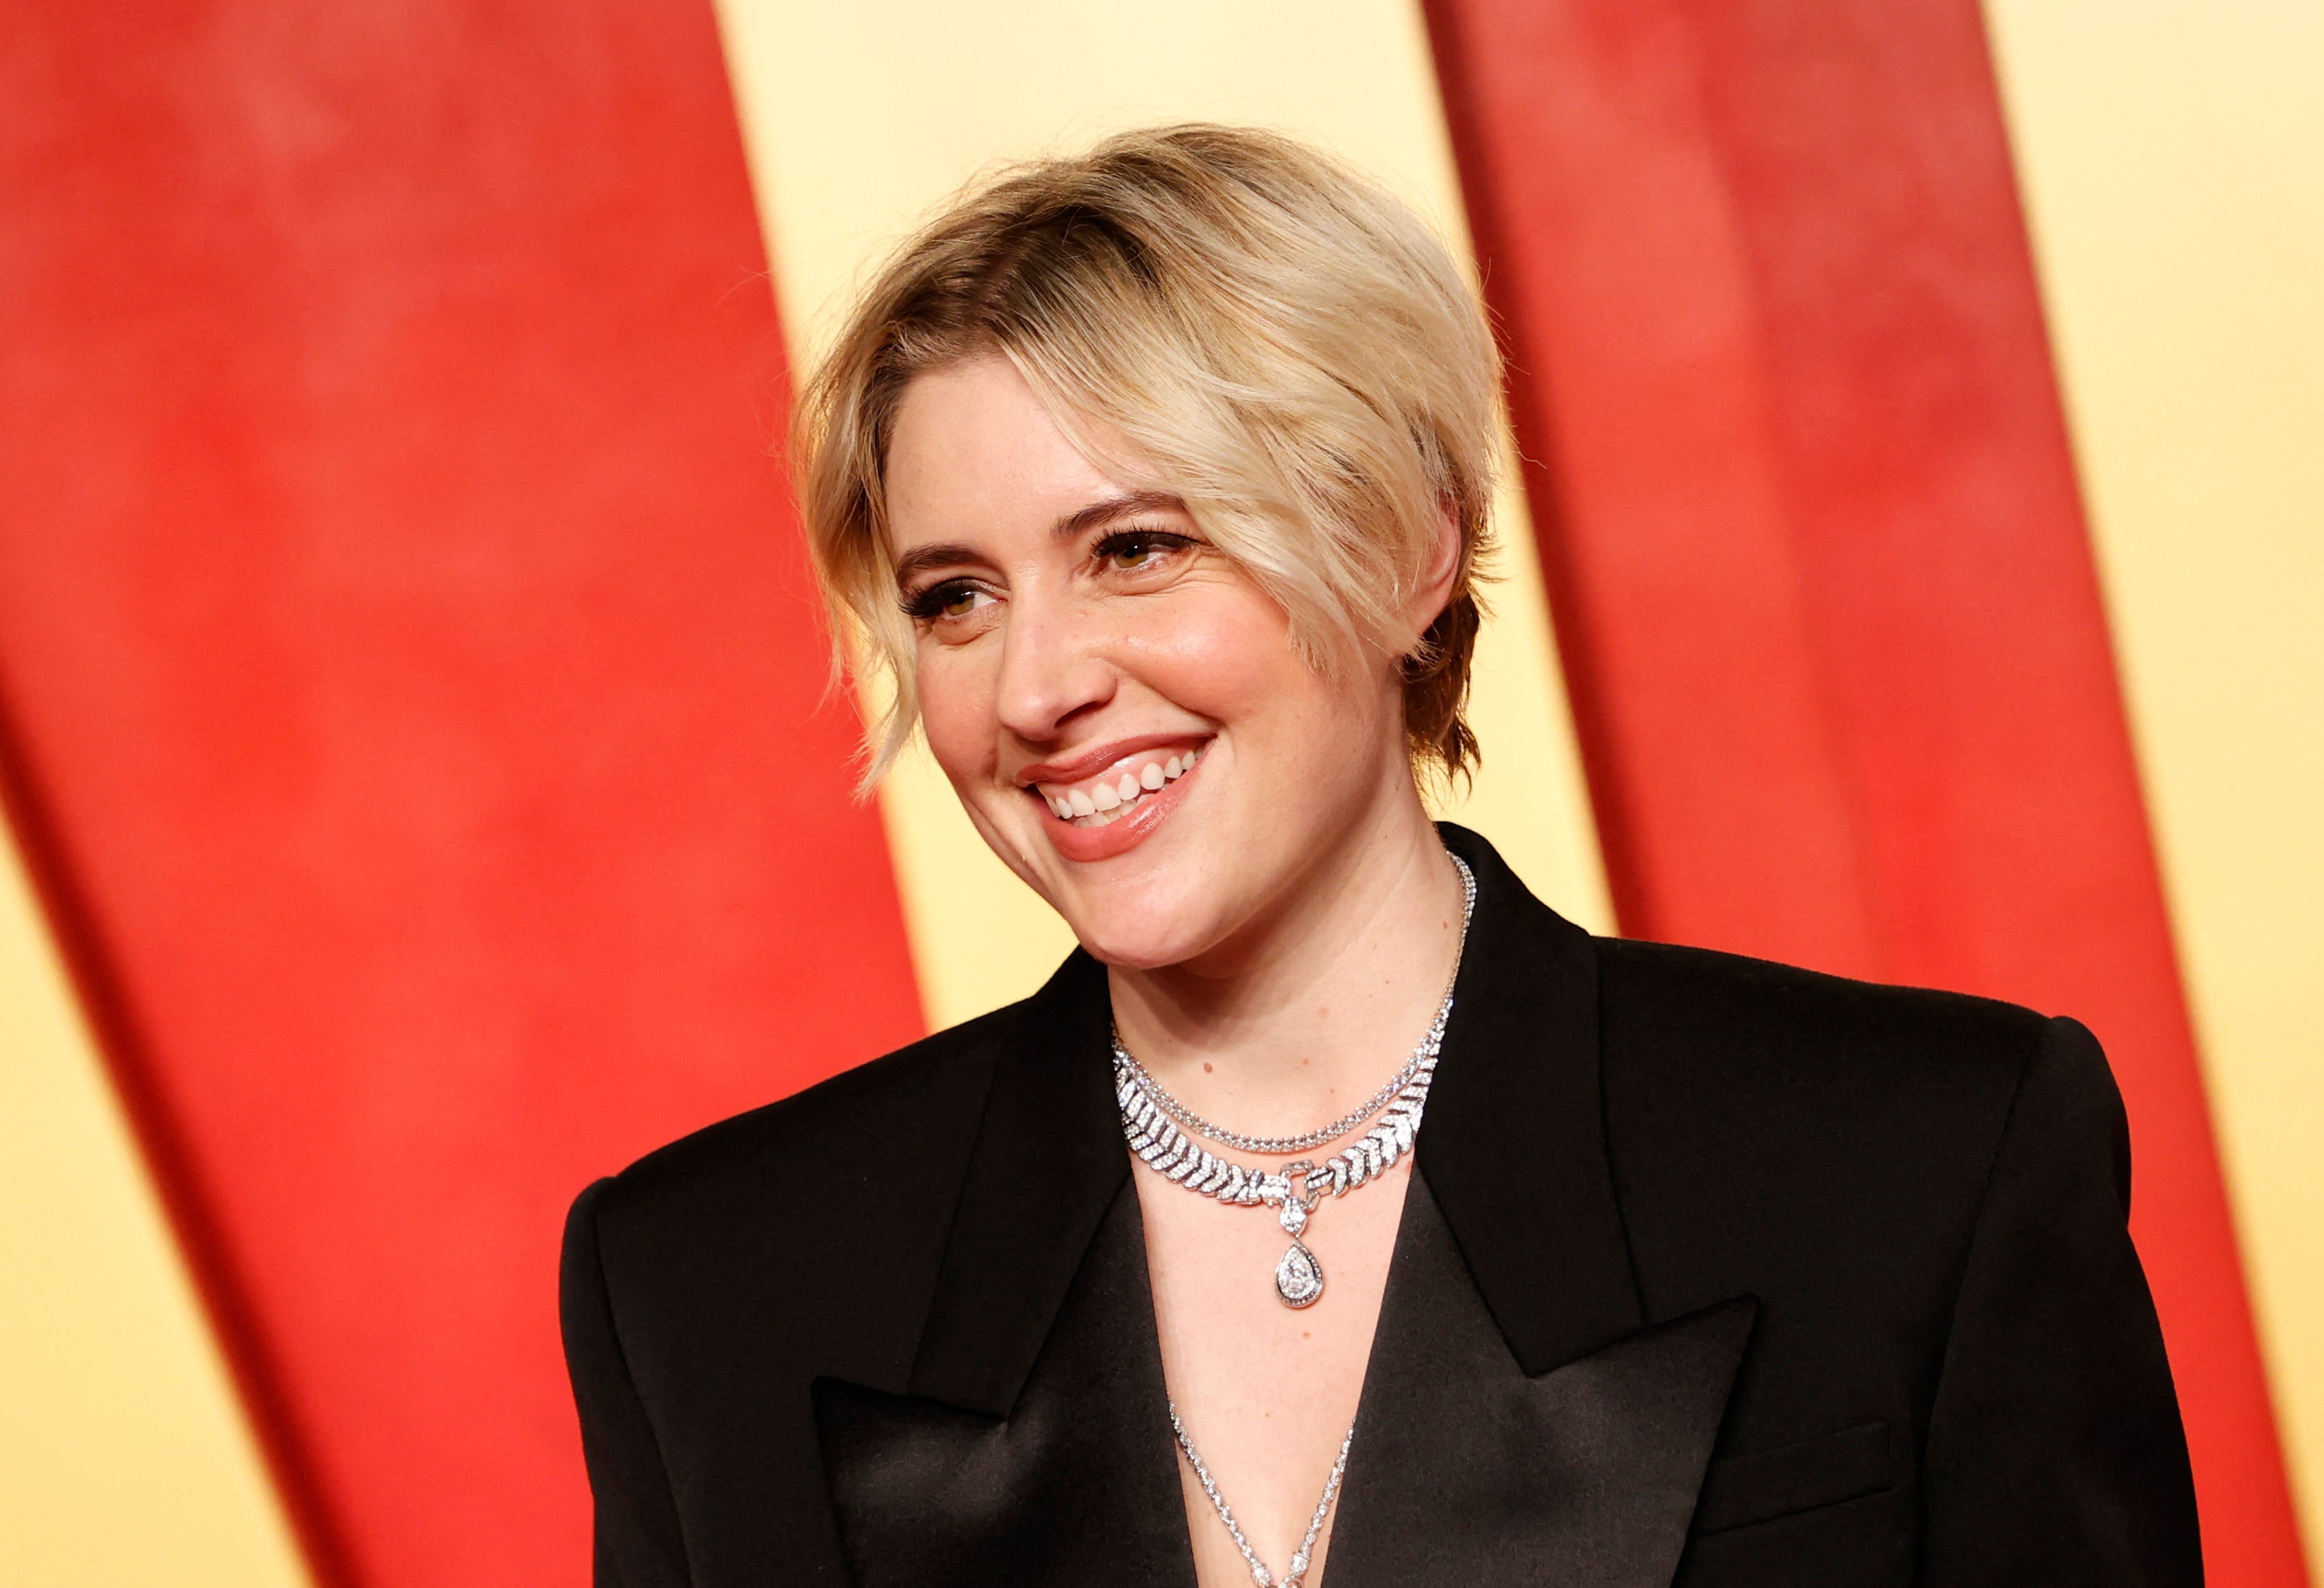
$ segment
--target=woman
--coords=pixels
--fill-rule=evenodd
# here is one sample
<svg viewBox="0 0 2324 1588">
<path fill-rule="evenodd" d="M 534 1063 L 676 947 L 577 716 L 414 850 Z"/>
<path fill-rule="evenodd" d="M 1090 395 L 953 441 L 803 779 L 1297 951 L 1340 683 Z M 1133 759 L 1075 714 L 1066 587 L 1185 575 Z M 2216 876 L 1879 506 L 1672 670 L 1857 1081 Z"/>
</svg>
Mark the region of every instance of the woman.
<svg viewBox="0 0 2324 1588">
<path fill-rule="evenodd" d="M 1444 250 L 1396 203 L 1306 149 L 1250 132 L 1190 126 L 1113 138 L 1085 157 L 1033 165 L 962 198 L 890 263 L 804 395 L 799 432 L 809 527 L 832 605 L 893 678 L 895 710 L 874 732 L 874 776 L 918 726 L 986 843 L 1068 921 L 1082 946 L 1037 996 L 676 1144 L 583 1194 L 567 1233 L 564 1325 L 598 1508 L 598 1581 L 610 1584 L 1412 1584 L 2190 1583 L 2200 1580 L 2186 1454 L 2154 1316 L 2126 1229 L 2125 1122 L 2102 1057 L 2082 1028 L 1995 1002 L 1855 983 L 1710 953 L 1589 937 L 1533 899 L 1480 837 L 1426 817 L 1418 777 L 1461 775 L 1477 751 L 1461 711 L 1478 610 L 1499 371 L 1484 320 Z"/>
</svg>

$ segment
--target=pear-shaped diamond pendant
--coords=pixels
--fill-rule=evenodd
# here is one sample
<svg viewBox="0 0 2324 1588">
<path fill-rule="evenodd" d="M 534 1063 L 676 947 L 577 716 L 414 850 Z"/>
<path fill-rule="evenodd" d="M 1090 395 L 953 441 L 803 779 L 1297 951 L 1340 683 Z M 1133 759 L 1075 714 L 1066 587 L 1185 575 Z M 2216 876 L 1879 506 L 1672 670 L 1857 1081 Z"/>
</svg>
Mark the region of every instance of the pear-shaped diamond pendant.
<svg viewBox="0 0 2324 1588">
<path fill-rule="evenodd" d="M 1309 1306 L 1322 1295 L 1323 1278 L 1320 1263 L 1300 1238 L 1308 1223 L 1310 1206 L 1305 1200 L 1306 1177 L 1314 1166 L 1303 1159 L 1287 1165 L 1283 1171 L 1286 1196 L 1278 1209 L 1279 1224 L 1293 1240 L 1275 1270 L 1275 1282 L 1280 1299 L 1294 1309 Z"/>
<path fill-rule="evenodd" d="M 1304 1308 L 1314 1303 L 1323 1292 L 1324 1285 L 1323 1270 L 1313 1252 L 1299 1240 L 1294 1239 L 1275 1270 L 1275 1283 L 1280 1300 L 1292 1308 Z"/>
<path fill-rule="evenodd" d="M 1470 864 L 1452 854 L 1463 890 L 1461 934 L 1454 945 L 1454 968 L 1434 1020 L 1406 1063 L 1377 1093 L 1332 1123 L 1296 1136 L 1256 1136 L 1237 1132 L 1195 1114 L 1162 1087 L 1125 1048 L 1117 1030 L 1111 1039 L 1116 1096 L 1128 1149 L 1152 1172 L 1194 1193 L 1230 1206 L 1274 1208 L 1290 1243 L 1273 1273 L 1278 1297 L 1287 1307 L 1305 1308 L 1318 1301 L 1326 1285 L 1322 1266 L 1302 1238 L 1313 1214 L 1325 1200 L 1383 1180 L 1413 1150 L 1453 1007 L 1453 992 L 1476 901 L 1477 882 Z M 1303 1158 L 1273 1171 L 1228 1160 L 1204 1146 L 1197 1137 L 1268 1156 L 1336 1141 L 1360 1127 L 1363 1135 L 1319 1166 Z M 1268 1582 L 1246 1550 L 1261 1588 Z"/>
</svg>

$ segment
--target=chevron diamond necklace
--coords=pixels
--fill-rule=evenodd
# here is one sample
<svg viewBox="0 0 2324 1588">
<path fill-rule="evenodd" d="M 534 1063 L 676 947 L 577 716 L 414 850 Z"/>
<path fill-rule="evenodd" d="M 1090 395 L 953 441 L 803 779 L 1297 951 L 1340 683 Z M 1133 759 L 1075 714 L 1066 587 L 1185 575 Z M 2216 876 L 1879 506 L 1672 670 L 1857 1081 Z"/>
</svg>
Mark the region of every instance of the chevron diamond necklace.
<svg viewBox="0 0 2324 1588">
<path fill-rule="evenodd" d="M 1274 1272 L 1275 1290 L 1285 1306 L 1303 1309 L 1319 1299 L 1325 1285 L 1322 1265 L 1301 1238 L 1311 1216 L 1326 1196 L 1337 1197 L 1380 1177 L 1411 1151 L 1425 1105 L 1453 1001 L 1453 988 L 1475 904 L 1476 881 L 1467 863 L 1452 854 L 1462 881 L 1465 904 L 1453 971 L 1434 1020 L 1405 1065 L 1357 1109 L 1323 1127 L 1294 1137 L 1259 1137 L 1233 1131 L 1195 1114 L 1165 1089 L 1130 1053 L 1116 1032 L 1111 1043 L 1120 1121 L 1130 1149 L 1148 1168 L 1185 1188 L 1231 1205 L 1273 1207 L 1290 1242 Z M 1368 1123 L 1373 1122 L 1358 1140 L 1321 1164 L 1297 1159 L 1276 1173 L 1245 1167 L 1216 1155 L 1194 1138 L 1201 1137 L 1245 1151 L 1274 1154 L 1303 1151 L 1330 1142 Z"/>
</svg>

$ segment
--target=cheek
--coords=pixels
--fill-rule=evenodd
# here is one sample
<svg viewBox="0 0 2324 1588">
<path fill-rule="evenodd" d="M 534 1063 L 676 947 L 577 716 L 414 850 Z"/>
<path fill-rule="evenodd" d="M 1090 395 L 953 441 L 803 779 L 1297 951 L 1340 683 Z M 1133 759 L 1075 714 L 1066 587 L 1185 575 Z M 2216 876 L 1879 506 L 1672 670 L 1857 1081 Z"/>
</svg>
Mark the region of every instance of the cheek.
<svg viewBox="0 0 2324 1588">
<path fill-rule="evenodd" d="M 983 657 L 985 646 L 953 647 L 924 642 L 916 659 L 915 682 L 923 727 L 930 751 L 941 769 L 956 780 L 983 778 L 991 772 L 997 758 L 996 669 Z"/>
<path fill-rule="evenodd" d="M 1254 712 L 1293 707 L 1314 688 L 1315 679 L 1292 642 L 1287 615 L 1262 593 L 1239 579 L 1187 594 L 1190 598 L 1170 604 L 1166 621 L 1139 627 L 1123 648 L 1124 669 L 1178 706 L 1229 725 Z"/>
<path fill-rule="evenodd" d="M 1287 614 L 1258 587 L 1240 580 L 1176 610 L 1167 630 L 1142 637 L 1132 669 L 1143 681 L 1185 709 L 1196 712 L 1237 733 L 1247 751 L 1303 762 L 1321 746 L 1335 746 L 1343 754 L 1351 742 L 1397 729 L 1380 716 L 1383 703 L 1358 668 L 1342 669 L 1335 675 L 1319 671 L 1296 646 Z"/>
</svg>

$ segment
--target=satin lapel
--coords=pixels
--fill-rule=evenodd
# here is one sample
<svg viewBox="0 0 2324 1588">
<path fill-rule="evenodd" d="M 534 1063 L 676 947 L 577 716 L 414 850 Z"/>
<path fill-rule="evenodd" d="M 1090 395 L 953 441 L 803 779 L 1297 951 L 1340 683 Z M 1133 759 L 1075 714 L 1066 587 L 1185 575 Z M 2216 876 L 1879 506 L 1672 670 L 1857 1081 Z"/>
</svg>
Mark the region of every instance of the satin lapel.
<svg viewBox="0 0 2324 1588">
<path fill-rule="evenodd" d="M 1102 1218 L 1128 1177 L 1109 1060 L 1110 1006 L 1104 969 L 1077 949 L 1028 1003 L 996 1065 L 908 1387 L 909 1393 L 991 1417 L 1006 1416 L 1014 1405 Z"/>
<path fill-rule="evenodd" d="M 1416 1175 L 1409 1191 L 1324 1572 L 1333 1588 L 1452 1588 L 1455 1584 L 1555 1584 L 1559 1588 L 1666 1588 L 1678 1565 L 1709 1459 L 1757 1307 L 1746 1297 L 1637 1333 L 1537 1377 L 1521 1371 L 1472 1283 L 1424 1176 Z"/>
<path fill-rule="evenodd" d="M 1590 937 L 1536 900 L 1482 837 L 1447 822 L 1439 832 L 1476 872 L 1478 901 L 1416 1156 L 1475 1283 L 1516 1360 L 1532 1375 L 1545 1372 L 1643 1327 L 1645 1317 L 1617 1200 L 1603 1123 L 1595 950 Z"/>
<path fill-rule="evenodd" d="M 1194 1588 L 1194 1568 L 1167 1407 L 1136 1194 L 1121 1186 L 1069 1285 L 1010 1414 L 1002 1418 L 911 1395 L 892 1395 L 826 1378 L 815 1386 L 815 1408 L 835 1517 L 857 1588 L 1082 1588 L 1097 1582 L 1133 1588 Z"/>
<path fill-rule="evenodd" d="M 1600 1107 L 1595 954 L 1588 936 L 1536 900 L 1480 836 L 1443 823 L 1443 838 L 1477 872 L 1478 907 L 1417 1155 L 1482 1295 L 1520 1364 L 1537 1374 L 1637 1329 L 1645 1324 L 1614 1193 Z M 1005 1415 L 1014 1402 L 1101 1216 L 1130 1172 L 1119 1139 L 1108 1055 L 1109 1004 L 1103 967 L 1077 950 L 1023 1010 L 1016 1035 L 998 1059 L 908 1387 L 910 1393 L 992 1416 Z"/>
</svg>

